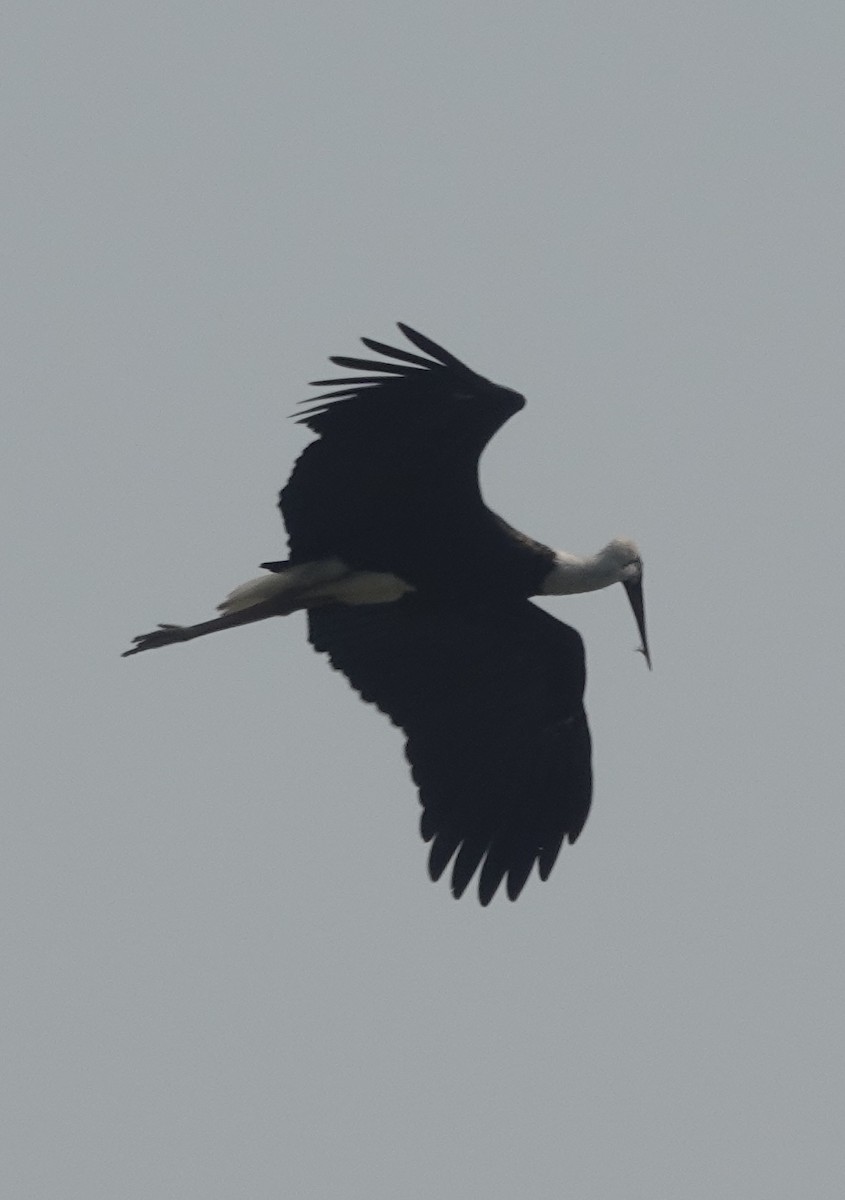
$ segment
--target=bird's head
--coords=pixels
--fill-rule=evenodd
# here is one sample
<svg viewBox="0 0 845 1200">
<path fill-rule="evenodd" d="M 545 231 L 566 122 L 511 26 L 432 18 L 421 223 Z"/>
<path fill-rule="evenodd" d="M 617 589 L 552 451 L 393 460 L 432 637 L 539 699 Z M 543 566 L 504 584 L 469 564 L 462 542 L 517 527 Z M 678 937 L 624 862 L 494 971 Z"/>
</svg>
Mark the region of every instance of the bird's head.
<svg viewBox="0 0 845 1200">
<path fill-rule="evenodd" d="M 639 649 L 644 656 L 650 670 L 652 665 L 648 645 L 645 620 L 643 586 L 643 565 L 637 545 L 630 539 L 616 538 L 606 546 L 602 553 L 602 557 L 625 588 L 633 611 L 642 643 Z"/>
<path fill-rule="evenodd" d="M 635 581 L 642 578 L 642 562 L 637 544 L 632 540 L 625 538 L 614 538 L 604 549 L 601 553 L 601 557 L 616 576 L 619 582 Z"/>
</svg>

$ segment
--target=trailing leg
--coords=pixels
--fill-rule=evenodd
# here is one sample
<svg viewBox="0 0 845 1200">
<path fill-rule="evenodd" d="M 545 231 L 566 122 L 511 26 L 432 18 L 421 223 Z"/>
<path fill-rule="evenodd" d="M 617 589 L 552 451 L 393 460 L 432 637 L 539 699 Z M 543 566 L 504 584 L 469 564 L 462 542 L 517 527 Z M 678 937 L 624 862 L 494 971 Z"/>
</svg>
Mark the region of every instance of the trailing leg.
<svg viewBox="0 0 845 1200">
<path fill-rule="evenodd" d="M 127 657 L 143 651 L 188 640 L 225 629 L 253 622 L 280 614 L 278 606 L 266 602 L 248 608 L 226 613 L 220 617 L 196 624 L 184 626 L 169 624 L 160 624 L 156 630 L 133 638 L 133 647 L 123 653 L 121 657 Z"/>
<path fill-rule="evenodd" d="M 152 632 L 133 638 L 133 648 L 123 653 L 123 658 L 142 651 L 189 640 L 210 633 L 274 616 L 287 615 L 301 609 L 334 603 L 357 605 L 393 603 L 414 588 L 391 573 L 352 569 L 339 559 L 328 558 L 301 564 L 275 563 L 262 565 L 272 569 L 272 573 L 253 579 L 235 588 L 218 607 L 223 615 L 211 620 L 188 626 L 162 624 Z"/>
</svg>

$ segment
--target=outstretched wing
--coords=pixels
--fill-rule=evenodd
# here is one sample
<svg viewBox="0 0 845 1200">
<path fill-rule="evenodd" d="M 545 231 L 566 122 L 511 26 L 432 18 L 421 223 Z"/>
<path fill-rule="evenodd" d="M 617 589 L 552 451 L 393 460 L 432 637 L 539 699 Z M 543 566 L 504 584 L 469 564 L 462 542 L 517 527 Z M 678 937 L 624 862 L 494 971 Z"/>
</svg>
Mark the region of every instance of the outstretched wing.
<svg viewBox="0 0 845 1200">
<path fill-rule="evenodd" d="M 279 500 L 288 533 L 292 561 L 311 561 L 333 553 L 356 565 L 373 565 L 373 554 L 384 554 L 405 531 L 457 512 L 469 519 L 484 511 L 477 476 L 479 454 L 498 428 L 525 404 L 523 397 L 480 376 L 438 345 L 403 324 L 400 330 L 425 356 L 363 338 L 364 345 L 385 358 L 374 360 L 337 356 L 331 362 L 366 374 L 319 380 L 316 385 L 329 387 L 299 419 L 320 437 L 303 451 Z"/>
<path fill-rule="evenodd" d="M 517 898 L 536 861 L 541 879 L 547 879 L 565 838 L 574 843 L 587 818 L 591 796 L 591 747 L 583 700 L 585 673 L 583 643 L 577 632 L 527 601 L 492 609 L 441 607 L 412 595 L 395 604 L 358 607 L 333 606 L 309 611 L 310 641 L 344 674 L 365 700 L 374 703 L 407 734 L 406 752 L 423 806 L 421 834 L 431 845 L 429 871 L 437 880 L 455 855 L 451 887 L 456 898 L 462 894 L 480 865 L 479 898 L 486 906 L 506 875 L 508 897 Z"/>
</svg>

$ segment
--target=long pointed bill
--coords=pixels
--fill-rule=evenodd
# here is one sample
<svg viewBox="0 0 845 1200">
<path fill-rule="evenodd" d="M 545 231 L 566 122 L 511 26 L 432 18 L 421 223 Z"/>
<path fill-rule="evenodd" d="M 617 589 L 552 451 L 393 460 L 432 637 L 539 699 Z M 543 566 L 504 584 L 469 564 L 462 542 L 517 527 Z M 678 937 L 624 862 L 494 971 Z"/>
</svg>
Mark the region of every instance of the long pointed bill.
<svg viewBox="0 0 845 1200">
<path fill-rule="evenodd" d="M 625 581 L 623 585 L 628 596 L 635 618 L 642 644 L 638 649 L 644 656 L 650 670 L 652 666 L 647 640 L 642 579 L 634 581 Z"/>
</svg>

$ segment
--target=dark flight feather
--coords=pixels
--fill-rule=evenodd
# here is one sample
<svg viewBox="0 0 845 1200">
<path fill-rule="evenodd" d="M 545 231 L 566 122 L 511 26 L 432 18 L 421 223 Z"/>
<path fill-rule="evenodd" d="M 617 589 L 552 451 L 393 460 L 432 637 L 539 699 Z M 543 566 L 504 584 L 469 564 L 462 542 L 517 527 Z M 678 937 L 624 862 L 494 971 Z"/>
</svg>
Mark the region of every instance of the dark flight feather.
<svg viewBox="0 0 845 1200">
<path fill-rule="evenodd" d="M 544 878 L 548 876 L 564 839 L 574 843 L 588 815 L 591 791 L 590 740 L 582 702 L 584 682 L 583 644 L 578 633 L 526 600 L 507 606 L 443 607 L 412 595 L 393 605 L 315 608 L 309 612 L 310 640 L 316 649 L 325 652 L 367 702 L 374 703 L 407 734 L 406 752 L 423 806 L 421 833 L 431 843 L 430 874 L 438 879 L 453 858 L 452 891 L 459 897 L 480 867 L 479 899 L 487 905 L 504 878 L 511 900 L 520 893 L 536 861 Z"/>
<path fill-rule="evenodd" d="M 509 589 L 509 576 L 524 569 L 543 570 L 529 552 L 503 533 L 503 524 L 484 506 L 478 482 L 478 459 L 488 441 L 502 424 L 525 404 L 523 397 L 480 376 L 424 336 L 402 326 L 413 343 L 439 359 L 401 353 L 410 363 L 381 363 L 338 356 L 333 361 L 385 374 L 322 380 L 317 384 L 339 389 L 315 398 L 298 419 L 320 436 L 303 451 L 279 500 L 288 533 L 292 563 L 337 556 L 355 568 L 392 571 L 415 586 L 436 586 L 437 581 L 451 580 L 451 587 L 466 585 L 477 570 L 476 590 L 486 586 L 496 558 L 496 588 Z M 378 353 L 394 353 L 394 348 L 368 342 Z M 530 591 L 520 584 L 519 595 Z"/>
</svg>

